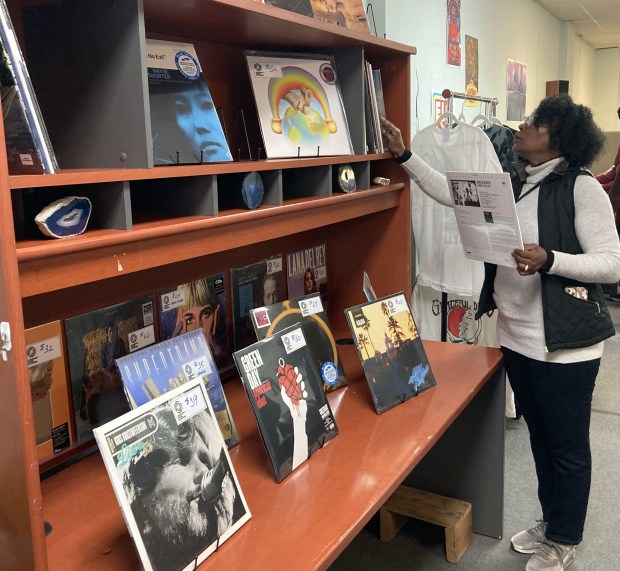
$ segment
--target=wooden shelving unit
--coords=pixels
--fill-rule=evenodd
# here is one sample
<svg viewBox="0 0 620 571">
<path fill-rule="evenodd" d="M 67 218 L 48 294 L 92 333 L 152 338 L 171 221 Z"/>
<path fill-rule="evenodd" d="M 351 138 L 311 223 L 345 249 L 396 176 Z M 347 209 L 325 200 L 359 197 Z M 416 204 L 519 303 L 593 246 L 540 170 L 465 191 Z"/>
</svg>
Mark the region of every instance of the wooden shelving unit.
<svg viewBox="0 0 620 571">
<path fill-rule="evenodd" d="M 405 140 L 409 140 L 410 60 L 415 48 L 344 29 L 248 0 L 128 0 L 120 3 L 103 0 L 7 0 L 61 168 L 60 174 L 40 176 L 8 176 L 6 161 L 0 161 L 0 321 L 10 324 L 12 348 L 0 355 L 0 485 L 4 491 L 0 515 L 0 568 L 19 571 L 53 569 L 47 546 L 65 542 L 60 530 L 46 542 L 43 523 L 48 490 L 53 489 L 54 502 L 76 488 L 87 487 L 88 470 L 76 466 L 77 478 L 56 476 L 42 487 L 36 458 L 28 372 L 23 352 L 25 328 L 65 318 L 269 256 L 324 241 L 327 245 L 331 324 L 336 330 L 347 330 L 342 309 L 362 301 L 362 271 L 368 271 L 378 295 L 411 290 L 409 179 L 387 154 L 365 153 L 362 77 L 364 59 L 381 68 L 386 106 L 392 119 L 402 127 Z M 144 55 L 144 37 L 189 41 L 195 45 L 215 101 L 224 102 L 221 112 L 230 132 L 240 108 L 245 112 L 252 149 L 261 146 L 260 132 L 243 54 L 244 49 L 303 51 L 335 54 L 355 156 L 275 160 L 238 160 L 233 163 L 153 168 Z M 100 215 L 80 237 L 54 241 L 33 234 L 27 214 L 56 198 L 77 190 L 90 196 Z M 224 177 L 252 171 L 269 174 L 272 199 L 255 211 L 218 207 L 217 192 L 226 186 Z M 330 178 L 339 164 L 352 164 L 358 179 L 358 191 L 349 195 L 336 193 Z M 324 171 L 321 192 L 292 193 L 286 184 L 318 169 Z M 121 516 L 115 501 L 92 506 L 97 515 L 92 533 L 106 532 L 105 520 Z M 187 205 L 178 209 L 150 208 L 148 193 Z M 369 183 L 376 176 L 391 178 L 391 185 L 378 187 Z M 4 152 L 4 136 L 0 128 L 0 157 Z M 343 428 L 340 447 L 350 437 Z"/>
</svg>

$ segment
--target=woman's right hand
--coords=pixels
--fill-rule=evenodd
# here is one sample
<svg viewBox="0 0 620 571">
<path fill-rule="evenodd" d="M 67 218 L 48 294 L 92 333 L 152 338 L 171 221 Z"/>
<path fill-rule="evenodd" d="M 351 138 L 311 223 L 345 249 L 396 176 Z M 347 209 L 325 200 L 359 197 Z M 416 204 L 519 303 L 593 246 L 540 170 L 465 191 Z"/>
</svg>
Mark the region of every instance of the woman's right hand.
<svg viewBox="0 0 620 571">
<path fill-rule="evenodd" d="M 386 138 L 388 142 L 388 148 L 395 158 L 401 157 L 404 154 L 406 147 L 403 141 L 400 129 L 384 117 L 381 117 L 382 127 L 382 133 Z"/>
</svg>

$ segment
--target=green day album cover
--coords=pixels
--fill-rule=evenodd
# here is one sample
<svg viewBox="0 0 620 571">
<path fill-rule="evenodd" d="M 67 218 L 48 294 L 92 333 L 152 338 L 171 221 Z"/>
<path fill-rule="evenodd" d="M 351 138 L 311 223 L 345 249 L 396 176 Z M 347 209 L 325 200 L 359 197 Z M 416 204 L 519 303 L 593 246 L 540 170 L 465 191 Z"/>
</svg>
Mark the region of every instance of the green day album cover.
<svg viewBox="0 0 620 571">
<path fill-rule="evenodd" d="M 267 157 L 272 158 L 342 155 L 353 155 L 353 149 L 341 95 L 338 76 L 333 58 L 326 55 L 246 51 L 245 53 Z"/>
<path fill-rule="evenodd" d="M 196 378 L 96 429 L 95 437 L 117 499 L 144 569 L 148 571 L 177 571 L 195 569 L 249 520 L 251 515 L 202 381 Z"/>
<path fill-rule="evenodd" d="M 187 333 L 160 342 L 120 358 L 116 360 L 126 392 L 132 408 L 138 407 L 184 383 L 199 378 L 203 380 L 217 421 L 227 446 L 232 447 L 240 441 L 222 386 L 211 350 L 202 329 L 196 329 Z"/>
<path fill-rule="evenodd" d="M 155 343 L 157 339 L 154 324 L 153 296 L 148 295 L 66 319 L 65 330 L 74 414 L 78 442 L 92 438 L 92 429 L 128 411 L 129 406 L 116 359 Z"/>
<path fill-rule="evenodd" d="M 327 306 L 327 276 L 326 253 L 326 245 L 323 243 L 286 254 L 287 280 L 288 298 L 293 299 L 314 293 L 319 292 L 324 306 Z"/>
<path fill-rule="evenodd" d="M 234 344 L 235 350 L 239 350 L 253 343 L 257 340 L 253 327 L 249 310 L 259 307 L 270 305 L 286 299 L 287 295 L 286 276 L 284 266 L 284 259 L 282 255 L 277 255 L 270 258 L 230 270 L 231 280 L 232 313 Z"/>
<path fill-rule="evenodd" d="M 228 306 L 223 272 L 212 275 L 157 292 L 156 296 L 158 311 L 160 340 L 166 340 L 199 329 L 203 331 L 219 373 L 234 368 L 231 349 L 230 334 L 227 321 Z"/>
<path fill-rule="evenodd" d="M 146 38 L 146 51 L 154 165 L 188 164 L 233 161 L 216 106 L 207 85 L 194 45 Z"/>
<path fill-rule="evenodd" d="M 357 351 L 361 360 L 377 414 L 383 412 L 434 386 L 436 382 L 432 372 L 418 330 L 403 292 L 352 307 L 346 308 L 345 312 Z"/>
<path fill-rule="evenodd" d="M 233 354 L 241 378 L 257 421 L 259 431 L 275 473 L 276 481 L 280 481 L 338 434 L 338 428 L 323 389 L 323 384 L 300 324 L 296 324 Z"/>
<path fill-rule="evenodd" d="M 327 393 L 347 385 L 347 381 L 327 315 L 324 309 L 320 294 L 314 293 L 294 300 L 288 300 L 268 306 L 251 310 L 252 322 L 258 339 L 261 340 L 297 323 L 302 325 L 304 335 L 309 346 L 322 381 L 324 391 Z"/>
</svg>

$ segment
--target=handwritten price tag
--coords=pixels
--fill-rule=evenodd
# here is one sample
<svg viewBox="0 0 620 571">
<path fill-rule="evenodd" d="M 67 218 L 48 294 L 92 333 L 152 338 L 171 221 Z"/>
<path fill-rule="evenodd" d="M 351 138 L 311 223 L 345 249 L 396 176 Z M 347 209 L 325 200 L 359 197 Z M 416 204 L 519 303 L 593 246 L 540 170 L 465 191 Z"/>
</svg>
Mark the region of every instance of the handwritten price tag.
<svg viewBox="0 0 620 571">
<path fill-rule="evenodd" d="M 60 337 L 56 335 L 56 337 L 51 338 L 28 345 L 26 348 L 28 366 L 31 367 L 48 362 L 62 355 Z"/>
<path fill-rule="evenodd" d="M 306 345 L 305 339 L 302 332 L 301 328 L 298 328 L 282 336 L 282 340 L 287 354 L 293 352 Z"/>
<path fill-rule="evenodd" d="M 209 375 L 213 372 L 209 361 L 206 355 L 204 355 L 193 359 L 183 365 L 183 371 L 188 382 L 197 378 Z"/>
<path fill-rule="evenodd" d="M 281 272 L 283 267 L 283 258 L 275 258 L 273 259 L 267 260 L 267 274 L 271 274 Z"/>
<path fill-rule="evenodd" d="M 171 292 L 160 295 L 160 299 L 162 311 L 170 311 L 178 308 L 178 307 L 186 305 L 184 292 L 179 290 L 174 290 Z"/>
<path fill-rule="evenodd" d="M 323 308 L 320 295 L 317 295 L 310 298 L 299 301 L 299 306 L 302 314 L 304 317 L 318 313 L 323 311 Z"/>
<path fill-rule="evenodd" d="M 147 346 L 152 345 L 155 341 L 155 333 L 153 324 L 130 333 L 128 337 L 129 343 L 129 351 L 133 352 Z"/>
<path fill-rule="evenodd" d="M 201 386 L 197 385 L 185 392 L 182 396 L 178 397 L 170 402 L 171 407 L 178 425 L 185 421 L 206 409 L 207 406 Z"/>
<path fill-rule="evenodd" d="M 403 311 L 407 311 L 408 307 L 404 294 L 400 294 L 387 300 L 386 302 L 391 316 L 392 315 L 403 312 Z"/>
</svg>

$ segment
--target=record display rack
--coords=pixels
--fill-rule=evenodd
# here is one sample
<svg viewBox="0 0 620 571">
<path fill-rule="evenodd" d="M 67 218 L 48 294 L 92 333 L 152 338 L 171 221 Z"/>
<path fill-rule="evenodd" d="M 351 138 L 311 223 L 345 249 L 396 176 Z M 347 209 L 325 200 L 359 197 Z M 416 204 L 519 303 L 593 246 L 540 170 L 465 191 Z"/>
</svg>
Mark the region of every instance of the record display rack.
<svg viewBox="0 0 620 571">
<path fill-rule="evenodd" d="M 73 488 L 87 486 L 83 459 L 72 465 L 76 478 L 63 480 L 63 470 L 45 480 L 44 495 L 36 455 L 28 372 L 25 357 L 25 328 L 67 318 L 234 267 L 239 267 L 279 252 L 294 251 L 319 242 L 327 243 L 331 325 L 337 330 L 347 331 L 342 309 L 362 302 L 362 272 L 368 271 L 379 294 L 411 289 L 409 179 L 389 154 L 366 154 L 362 73 L 365 59 L 381 70 L 387 111 L 409 141 L 410 60 L 416 48 L 340 27 L 249 0 L 128 0 L 120 3 L 103 0 L 6 0 L 61 169 L 58 174 L 9 176 L 5 161 L 0 161 L 0 317 L 2 336 L 0 347 L 0 456 L 3 464 L 0 481 L 4 494 L 0 520 L 0 569 L 50 569 L 49 546 L 66 540 L 59 529 L 45 537 L 46 496 L 51 488 L 56 499 Z M 354 152 L 353 156 L 250 160 L 232 149 L 235 162 L 153 167 L 145 51 L 145 37 L 190 42 L 195 46 L 212 95 L 230 134 L 242 109 L 254 158 L 262 139 L 243 53 L 247 49 L 334 54 Z M 34 213 L 57 198 L 76 194 L 89 197 L 94 207 L 86 233 L 63 240 L 46 239 L 30 229 Z M 253 212 L 229 204 L 224 196 L 234 191 L 237 176 L 257 170 L 266 182 L 266 202 Z M 335 175 L 340 165 L 351 164 L 359 189 L 349 194 L 338 192 Z M 119 515 L 116 503 L 94 506 L 97 538 L 107 532 L 106 521 Z M 61 453 L 65 462 L 78 459 L 79 448 Z M 377 176 L 391 179 L 386 187 L 370 183 Z M 0 128 L 0 155 L 6 155 L 3 132 Z M 75 561 L 68 560 L 63 568 L 72 568 Z"/>
</svg>

